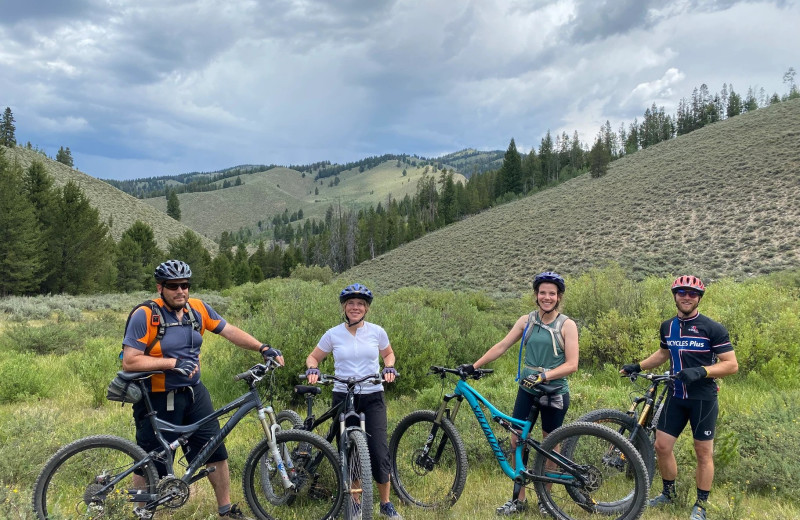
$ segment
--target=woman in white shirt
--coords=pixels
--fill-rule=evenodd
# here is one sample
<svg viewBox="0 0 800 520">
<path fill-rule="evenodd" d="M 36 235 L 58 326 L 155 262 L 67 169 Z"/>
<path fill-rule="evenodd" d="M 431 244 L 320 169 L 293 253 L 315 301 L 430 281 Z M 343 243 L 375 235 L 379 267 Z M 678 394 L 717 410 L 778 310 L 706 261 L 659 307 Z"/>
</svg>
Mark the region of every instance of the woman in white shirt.
<svg viewBox="0 0 800 520">
<path fill-rule="evenodd" d="M 308 383 L 315 384 L 318 380 L 320 373 L 318 366 L 324 358 L 333 353 L 335 375 L 346 378 L 353 377 L 357 378 L 381 372 L 385 381 L 389 383 L 393 382 L 397 374 L 394 367 L 395 357 L 386 332 L 382 327 L 364 320 L 373 299 L 373 293 L 366 287 L 357 283 L 345 287 L 341 292 L 339 298 L 344 316 L 344 322 L 328 330 L 306 360 Z M 365 413 L 365 424 L 373 478 L 378 487 L 380 502 L 380 513 L 384 516 L 397 519 L 401 518 L 390 501 L 390 463 L 387 438 L 387 416 L 382 383 L 374 385 L 367 382 L 362 385 L 355 395 L 356 412 Z M 341 403 L 346 397 L 346 385 L 336 382 L 333 391 L 333 406 Z M 383 359 L 384 369 L 380 370 L 380 358 Z"/>
</svg>

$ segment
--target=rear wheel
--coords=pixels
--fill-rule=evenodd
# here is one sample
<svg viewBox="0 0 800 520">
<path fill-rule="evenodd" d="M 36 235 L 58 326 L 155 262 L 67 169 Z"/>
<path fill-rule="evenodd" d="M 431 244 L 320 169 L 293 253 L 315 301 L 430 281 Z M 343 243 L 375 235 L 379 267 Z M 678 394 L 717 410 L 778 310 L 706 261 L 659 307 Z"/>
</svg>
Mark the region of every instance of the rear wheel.
<svg viewBox="0 0 800 520">
<path fill-rule="evenodd" d="M 643 428 L 638 427 L 635 437 L 631 439 L 631 434 L 633 430 L 637 425 L 633 418 L 627 414 L 618 410 L 610 409 L 600 409 L 589 412 L 578 419 L 577 421 L 597 423 L 605 425 L 616 431 L 621 435 L 631 441 L 639 452 L 645 464 L 648 474 L 648 482 L 652 485 L 655 469 L 655 454 L 652 440 Z"/>
<path fill-rule="evenodd" d="M 397 495 L 406 503 L 429 509 L 450 507 L 457 501 L 465 487 L 468 466 L 465 446 L 455 426 L 447 419 L 443 417 L 440 425 L 435 424 L 436 412 L 429 410 L 419 410 L 408 415 L 399 422 L 391 437 L 389 445 L 391 464 L 391 484 Z"/>
<path fill-rule="evenodd" d="M 556 458 L 578 471 L 571 473 L 538 452 L 532 470 L 535 475 L 544 475 L 559 482 L 548 485 L 543 482 L 533 482 L 539 500 L 552 515 L 561 520 L 587 520 L 597 518 L 598 513 L 619 520 L 635 520 L 641 516 L 645 508 L 649 486 L 647 471 L 639 453 L 629 441 L 608 427 L 595 423 L 576 422 L 557 429 L 548 435 L 540 446 L 546 452 L 556 451 Z M 628 467 L 632 471 L 627 474 Z"/>
<path fill-rule="evenodd" d="M 301 429 L 303 425 L 303 420 L 299 414 L 293 410 L 287 409 L 281 411 L 276 414 L 276 423 L 280 426 L 282 430 L 295 429 Z"/>
<path fill-rule="evenodd" d="M 347 494 L 345 505 L 345 520 L 373 520 L 373 480 L 366 436 L 362 430 L 351 430 L 348 434 L 347 471 L 345 486 Z"/>
<path fill-rule="evenodd" d="M 261 520 L 283 519 L 287 518 L 309 520 L 334 518 L 342 507 L 344 496 L 344 486 L 338 456 L 333 447 L 324 439 L 313 433 L 300 430 L 278 431 L 275 438 L 282 462 L 287 469 L 292 486 L 286 489 L 277 464 L 273 458 L 267 438 L 263 440 L 250 452 L 243 471 L 243 489 L 245 498 L 251 510 Z M 265 458 L 271 463 L 270 471 L 263 471 L 262 465 Z"/>
<path fill-rule="evenodd" d="M 92 436 L 75 441 L 60 449 L 45 465 L 34 486 L 33 506 L 39 520 L 119 518 L 130 517 L 134 506 L 129 499 L 137 490 L 146 493 L 155 493 L 158 480 L 157 472 L 152 464 L 141 466 L 142 484 L 139 488 L 133 484 L 133 473 L 118 477 L 148 455 L 139 447 L 128 440 L 113 436 Z M 119 478 L 118 482 L 111 484 Z"/>
</svg>

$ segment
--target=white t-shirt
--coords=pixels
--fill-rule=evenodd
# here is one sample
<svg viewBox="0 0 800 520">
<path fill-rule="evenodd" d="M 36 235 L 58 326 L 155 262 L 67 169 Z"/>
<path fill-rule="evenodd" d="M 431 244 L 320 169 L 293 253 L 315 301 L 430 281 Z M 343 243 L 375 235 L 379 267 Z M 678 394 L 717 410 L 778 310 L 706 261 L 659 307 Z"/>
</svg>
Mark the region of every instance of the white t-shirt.
<svg viewBox="0 0 800 520">
<path fill-rule="evenodd" d="M 380 373 L 379 352 L 387 348 L 390 344 L 386 331 L 380 326 L 364 321 L 362 326 L 356 329 L 356 335 L 351 334 L 344 323 L 338 325 L 328 330 L 319 341 L 318 348 L 327 353 L 333 353 L 334 365 L 334 371 L 337 376 L 345 378 L 354 377 L 360 377 Z M 365 382 L 355 393 L 366 394 L 383 391 L 383 385 Z M 347 386 L 337 381 L 334 385 L 334 392 L 347 392 Z"/>
</svg>

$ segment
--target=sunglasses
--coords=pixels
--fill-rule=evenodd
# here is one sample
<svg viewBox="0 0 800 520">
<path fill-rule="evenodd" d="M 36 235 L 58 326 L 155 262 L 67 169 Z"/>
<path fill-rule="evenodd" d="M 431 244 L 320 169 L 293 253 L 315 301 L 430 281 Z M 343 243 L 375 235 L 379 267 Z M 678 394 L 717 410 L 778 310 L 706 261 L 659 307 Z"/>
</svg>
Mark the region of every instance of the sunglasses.
<svg viewBox="0 0 800 520">
<path fill-rule="evenodd" d="M 688 296 L 693 298 L 695 297 L 699 297 L 700 293 L 696 291 L 692 290 L 677 289 L 676 294 L 679 296 L 684 297 Z"/>
<path fill-rule="evenodd" d="M 161 285 L 165 288 L 169 290 L 174 291 L 180 288 L 181 289 L 188 290 L 192 284 L 189 282 L 176 283 L 172 282 L 166 282 Z"/>
</svg>

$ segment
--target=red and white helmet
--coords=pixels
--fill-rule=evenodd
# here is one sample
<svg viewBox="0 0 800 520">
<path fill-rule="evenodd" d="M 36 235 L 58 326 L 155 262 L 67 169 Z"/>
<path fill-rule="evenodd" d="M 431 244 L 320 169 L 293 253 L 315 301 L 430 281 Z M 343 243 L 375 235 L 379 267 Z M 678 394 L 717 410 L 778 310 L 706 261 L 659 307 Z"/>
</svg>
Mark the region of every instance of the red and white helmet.
<svg viewBox="0 0 800 520">
<path fill-rule="evenodd" d="M 671 288 L 672 293 L 675 294 L 678 289 L 691 289 L 697 291 L 702 297 L 705 291 L 705 287 L 702 281 L 697 277 L 689 275 L 682 275 L 675 279 Z"/>
</svg>

